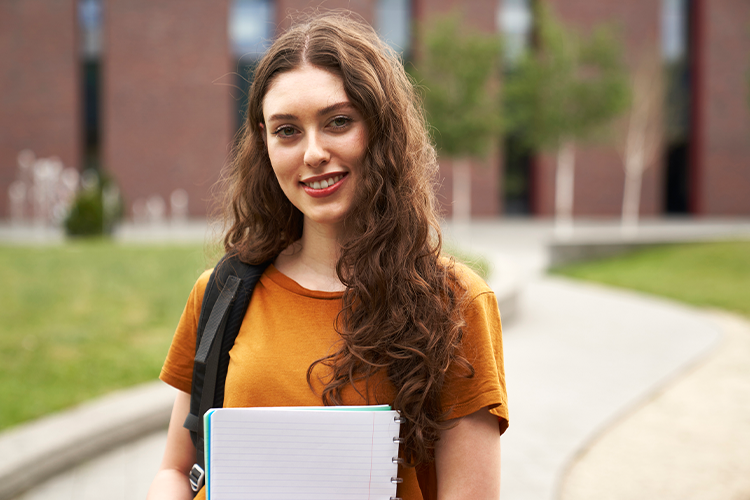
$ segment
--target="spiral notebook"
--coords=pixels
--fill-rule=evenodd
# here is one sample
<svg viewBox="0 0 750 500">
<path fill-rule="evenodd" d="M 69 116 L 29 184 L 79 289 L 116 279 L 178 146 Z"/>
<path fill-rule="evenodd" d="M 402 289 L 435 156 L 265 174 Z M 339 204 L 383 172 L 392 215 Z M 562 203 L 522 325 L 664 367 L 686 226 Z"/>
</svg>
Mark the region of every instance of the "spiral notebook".
<svg viewBox="0 0 750 500">
<path fill-rule="evenodd" d="M 391 500 L 396 498 L 397 477 L 400 418 L 398 413 L 386 405 L 372 406 L 304 407 L 228 408 L 209 410 L 204 417 L 205 432 L 206 480 L 207 500 L 246 500 L 253 499 L 276 500 Z"/>
</svg>

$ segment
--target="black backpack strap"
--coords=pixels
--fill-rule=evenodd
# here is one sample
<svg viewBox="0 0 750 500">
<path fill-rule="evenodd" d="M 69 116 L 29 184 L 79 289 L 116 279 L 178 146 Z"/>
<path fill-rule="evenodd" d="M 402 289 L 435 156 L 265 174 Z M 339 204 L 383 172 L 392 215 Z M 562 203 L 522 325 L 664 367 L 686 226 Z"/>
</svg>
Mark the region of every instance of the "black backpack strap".
<svg viewBox="0 0 750 500">
<path fill-rule="evenodd" d="M 244 317 L 255 285 L 271 261 L 258 265 L 249 265 L 241 262 L 236 255 L 227 254 L 219 262 L 212 273 L 205 291 L 196 334 L 196 355 L 194 361 L 190 409 L 184 425 L 190 432 L 196 451 L 197 462 L 190 474 L 191 485 L 196 493 L 203 484 L 204 456 L 204 432 L 202 418 L 208 409 L 223 407 L 225 381 L 229 362 L 229 353 L 234 343 Z"/>
</svg>

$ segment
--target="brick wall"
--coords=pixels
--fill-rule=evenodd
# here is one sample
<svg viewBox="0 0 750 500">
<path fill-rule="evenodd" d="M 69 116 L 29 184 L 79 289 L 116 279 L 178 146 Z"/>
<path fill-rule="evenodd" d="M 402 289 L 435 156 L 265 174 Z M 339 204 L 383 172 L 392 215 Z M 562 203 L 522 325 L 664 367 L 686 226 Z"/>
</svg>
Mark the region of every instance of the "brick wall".
<svg viewBox="0 0 750 500">
<path fill-rule="evenodd" d="M 77 49 L 75 4 L 73 0 L 2 0 L 0 7 L 0 218 L 9 215 L 8 187 L 16 178 L 18 168 L 16 159 L 19 151 L 29 148 L 39 157 L 58 156 L 67 167 L 79 168 L 81 150 L 80 119 L 79 61 Z"/>
<path fill-rule="evenodd" d="M 471 2 L 464 2 L 457 0 L 414 0 L 414 6 L 420 20 L 428 20 L 433 16 L 437 14 L 444 14 L 452 12 L 458 12 L 463 13 L 465 20 L 483 31 L 492 32 L 497 32 L 497 13 L 499 5 L 498 0 L 474 0 Z"/>
<path fill-rule="evenodd" d="M 500 169 L 496 160 L 497 155 L 492 155 L 486 161 L 476 160 L 471 161 L 472 174 L 471 189 L 471 216 L 476 217 L 487 217 L 497 215 L 500 211 L 500 204 L 501 182 Z M 452 161 L 448 157 L 440 161 L 440 169 L 438 182 L 437 199 L 442 217 L 448 218 L 452 215 L 453 193 Z"/>
<path fill-rule="evenodd" d="M 168 201 L 172 191 L 180 187 L 189 193 L 189 213 L 199 216 L 206 215 L 208 193 L 227 157 L 234 128 L 232 91 L 234 66 L 230 59 L 227 30 L 228 16 L 228 0 L 206 2 L 201 0 L 110 0 L 105 5 L 105 36 L 103 80 L 103 164 L 119 182 L 129 208 L 135 200 L 157 195 Z"/>
<path fill-rule="evenodd" d="M 298 18 L 300 13 L 308 14 L 317 9 L 325 10 L 342 9 L 347 9 L 357 13 L 370 23 L 374 22 L 375 16 L 376 0 L 315 0 L 311 1 L 303 0 L 275 0 L 276 16 L 280 31 L 288 28 L 292 19 Z"/>
<path fill-rule="evenodd" d="M 697 124 L 699 137 L 702 147 L 698 161 L 699 177 L 696 212 L 700 215 L 750 215 L 750 209 L 750 75 L 750 3 L 745 0 L 723 0 L 719 1 L 704 1 L 704 35 L 705 45 L 702 51 L 702 84 L 703 94 L 700 99 L 702 122 Z"/>
</svg>

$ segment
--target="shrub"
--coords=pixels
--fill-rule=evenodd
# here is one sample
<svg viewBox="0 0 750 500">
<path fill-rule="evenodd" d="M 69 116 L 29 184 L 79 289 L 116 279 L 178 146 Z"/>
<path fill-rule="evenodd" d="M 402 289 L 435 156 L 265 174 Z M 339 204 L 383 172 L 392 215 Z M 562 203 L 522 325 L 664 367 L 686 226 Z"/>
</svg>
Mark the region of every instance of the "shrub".
<svg viewBox="0 0 750 500">
<path fill-rule="evenodd" d="M 118 189 L 111 177 L 94 170 L 87 170 L 82 174 L 81 186 L 73 202 L 68 215 L 64 222 L 66 234 L 71 237 L 110 235 L 116 222 L 121 218 L 123 211 L 123 206 Z"/>
</svg>

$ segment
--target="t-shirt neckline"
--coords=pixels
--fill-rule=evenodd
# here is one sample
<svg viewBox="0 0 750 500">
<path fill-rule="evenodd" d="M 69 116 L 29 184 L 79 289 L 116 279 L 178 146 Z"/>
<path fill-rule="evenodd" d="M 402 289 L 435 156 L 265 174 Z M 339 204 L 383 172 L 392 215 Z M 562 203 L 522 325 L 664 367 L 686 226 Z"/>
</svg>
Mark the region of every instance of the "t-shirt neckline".
<svg viewBox="0 0 750 500">
<path fill-rule="evenodd" d="M 305 288 L 291 278 L 282 273 L 276 268 L 274 264 L 271 264 L 266 271 L 265 274 L 271 281 L 280 287 L 292 293 L 306 297 L 318 299 L 331 300 L 339 299 L 343 296 L 343 292 L 335 292 L 312 290 Z"/>
</svg>

